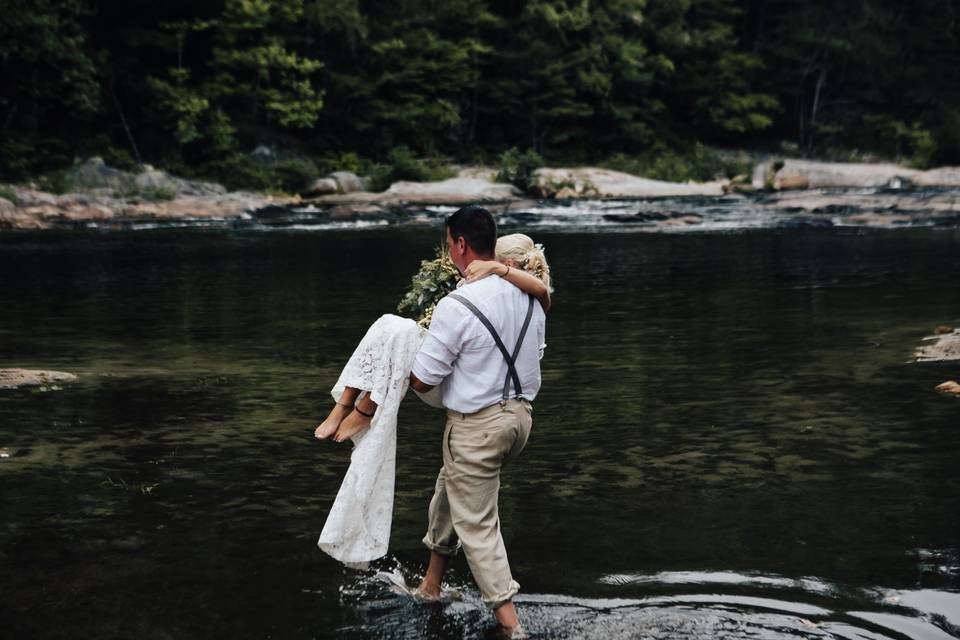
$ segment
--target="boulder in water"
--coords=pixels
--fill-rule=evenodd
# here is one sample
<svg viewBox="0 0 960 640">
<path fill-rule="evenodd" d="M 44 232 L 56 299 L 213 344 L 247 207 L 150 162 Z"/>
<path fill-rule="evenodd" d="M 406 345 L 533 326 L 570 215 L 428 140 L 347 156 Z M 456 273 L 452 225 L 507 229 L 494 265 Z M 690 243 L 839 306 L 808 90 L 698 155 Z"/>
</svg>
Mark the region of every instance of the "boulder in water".
<svg viewBox="0 0 960 640">
<path fill-rule="evenodd" d="M 930 362 L 951 361 L 960 360 L 960 330 L 954 330 L 950 332 L 925 338 L 924 341 L 932 343 L 917 348 L 914 355 L 917 362 Z"/>
<path fill-rule="evenodd" d="M 0 370 L 0 389 L 6 389 L 30 386 L 44 386 L 58 383 L 75 382 L 78 378 L 74 374 L 56 371 L 33 370 L 14 368 Z"/>
<path fill-rule="evenodd" d="M 935 387 L 935 390 L 941 393 L 960 397 L 960 383 L 951 380 L 940 384 Z"/>
</svg>

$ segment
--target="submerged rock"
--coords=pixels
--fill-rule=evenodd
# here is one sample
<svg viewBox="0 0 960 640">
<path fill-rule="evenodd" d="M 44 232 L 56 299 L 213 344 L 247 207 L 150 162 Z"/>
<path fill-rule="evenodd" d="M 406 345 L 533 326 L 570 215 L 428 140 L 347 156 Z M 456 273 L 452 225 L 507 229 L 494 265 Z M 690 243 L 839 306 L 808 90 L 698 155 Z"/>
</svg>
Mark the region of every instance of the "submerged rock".
<svg viewBox="0 0 960 640">
<path fill-rule="evenodd" d="M 940 384 L 935 387 L 935 390 L 941 393 L 947 394 L 949 395 L 960 396 L 960 383 L 951 380 Z"/>
<path fill-rule="evenodd" d="M 327 212 L 331 219 L 338 220 L 367 220 L 390 219 L 398 217 L 388 209 L 379 205 L 370 203 L 359 203 L 357 204 L 349 204 L 337 205 L 329 209 Z"/>
<path fill-rule="evenodd" d="M 606 221 L 631 224 L 636 224 L 651 223 L 666 226 L 678 226 L 700 224 L 703 222 L 703 216 L 691 212 L 669 211 L 662 212 L 658 211 L 641 211 L 634 214 L 606 214 L 602 216 Z"/>
<path fill-rule="evenodd" d="M 33 370 L 14 368 L 0 369 L 0 389 L 6 389 L 30 386 L 44 386 L 57 383 L 75 382 L 78 378 L 74 374 L 56 371 Z"/>
<path fill-rule="evenodd" d="M 932 343 L 917 348 L 914 355 L 916 362 L 931 362 L 960 360 L 960 330 L 954 330 L 950 332 L 924 338 L 924 342 L 930 342 Z"/>
</svg>

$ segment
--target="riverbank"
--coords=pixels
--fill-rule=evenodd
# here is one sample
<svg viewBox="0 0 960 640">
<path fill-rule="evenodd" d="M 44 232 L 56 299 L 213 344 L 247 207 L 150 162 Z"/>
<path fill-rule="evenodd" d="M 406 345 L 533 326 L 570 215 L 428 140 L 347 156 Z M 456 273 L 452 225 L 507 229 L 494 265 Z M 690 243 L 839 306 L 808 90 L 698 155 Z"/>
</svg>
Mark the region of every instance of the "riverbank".
<svg viewBox="0 0 960 640">
<path fill-rule="evenodd" d="M 282 217 L 286 212 L 315 213 L 332 221 L 397 222 L 414 221 L 423 208 L 485 203 L 497 213 L 544 210 L 581 201 L 704 199 L 727 205 L 741 198 L 745 206 L 767 210 L 773 214 L 812 214 L 811 224 L 828 225 L 826 214 L 842 216 L 844 223 L 873 226 L 923 223 L 960 224 L 960 168 L 948 167 L 920 171 L 894 164 L 832 163 L 801 160 L 767 161 L 756 164 L 751 176 L 697 183 L 653 180 L 604 168 L 541 168 L 536 170 L 526 192 L 511 184 L 496 181 L 496 170 L 485 167 L 462 167 L 454 178 L 432 182 L 397 181 L 383 192 L 365 191 L 365 179 L 343 171 L 318 178 L 302 195 L 276 195 L 228 190 L 216 183 L 185 180 L 146 165 L 139 173 L 123 172 L 93 158 L 70 169 L 71 190 L 58 195 L 38 188 L 36 184 L 0 186 L 0 230 L 29 230 L 102 227 L 123 228 L 154 224 L 200 223 L 240 223 Z M 603 214 L 607 223 L 652 223 L 656 226 L 699 225 L 703 215 L 641 209 L 637 211 Z M 910 195 L 917 189 L 933 191 L 920 202 Z"/>
</svg>

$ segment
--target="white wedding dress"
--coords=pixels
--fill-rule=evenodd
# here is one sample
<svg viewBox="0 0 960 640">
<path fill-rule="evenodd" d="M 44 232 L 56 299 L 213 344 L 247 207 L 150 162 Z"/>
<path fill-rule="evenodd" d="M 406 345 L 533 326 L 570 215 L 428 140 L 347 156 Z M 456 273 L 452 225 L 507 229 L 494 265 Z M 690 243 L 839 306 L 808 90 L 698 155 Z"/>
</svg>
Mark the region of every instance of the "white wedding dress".
<svg viewBox="0 0 960 640">
<path fill-rule="evenodd" d="M 427 332 L 412 320 L 388 314 L 382 316 L 370 327 L 344 368 L 331 393 L 337 402 L 346 386 L 369 391 L 371 398 L 378 406 L 369 428 L 353 436 L 354 447 L 350 464 L 319 538 L 318 547 L 344 564 L 360 565 L 384 556 L 387 552 L 391 530 L 394 493 L 398 409 L 409 385 L 409 376 L 415 356 Z M 429 394 L 419 396 L 428 404 L 439 406 L 439 386 Z"/>
</svg>

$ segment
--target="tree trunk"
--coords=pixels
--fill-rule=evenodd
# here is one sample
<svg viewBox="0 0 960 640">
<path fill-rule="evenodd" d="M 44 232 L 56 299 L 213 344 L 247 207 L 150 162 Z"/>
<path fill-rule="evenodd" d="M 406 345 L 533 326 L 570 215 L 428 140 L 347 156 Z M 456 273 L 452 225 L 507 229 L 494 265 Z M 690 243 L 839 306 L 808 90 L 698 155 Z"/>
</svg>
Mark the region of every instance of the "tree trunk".
<svg viewBox="0 0 960 640">
<path fill-rule="evenodd" d="M 812 148 L 814 137 L 816 134 L 816 127 L 818 116 L 818 112 L 821 106 L 821 93 L 825 83 L 826 73 L 826 68 L 824 65 L 820 70 L 814 93 L 813 102 L 811 108 L 809 123 L 810 133 L 810 145 Z"/>
<path fill-rule="evenodd" d="M 109 85 L 111 97 L 118 112 L 124 129 L 130 143 L 138 164 L 143 164 L 141 156 L 132 133 L 127 122 L 122 108 L 116 95 L 113 82 L 111 81 Z"/>
</svg>

